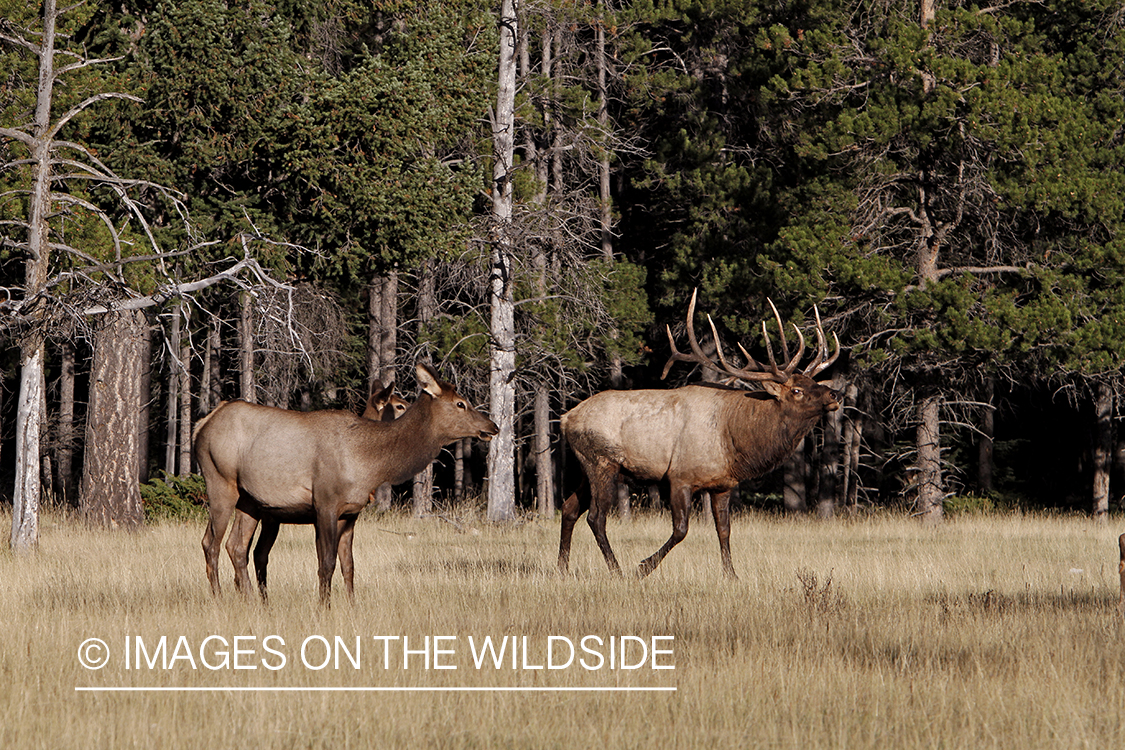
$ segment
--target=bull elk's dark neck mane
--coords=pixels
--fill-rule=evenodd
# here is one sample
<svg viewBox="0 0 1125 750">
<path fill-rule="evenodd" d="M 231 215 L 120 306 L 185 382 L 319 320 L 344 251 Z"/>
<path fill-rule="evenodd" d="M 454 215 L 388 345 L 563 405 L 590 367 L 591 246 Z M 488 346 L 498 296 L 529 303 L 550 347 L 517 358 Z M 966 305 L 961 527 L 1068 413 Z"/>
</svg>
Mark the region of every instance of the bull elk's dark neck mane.
<svg viewBox="0 0 1125 750">
<path fill-rule="evenodd" d="M 793 451 L 818 422 L 821 416 L 820 410 L 805 416 L 793 415 L 788 418 L 782 416 L 784 405 L 770 398 L 760 399 L 752 392 L 743 394 L 734 407 L 737 417 L 728 421 L 728 437 L 734 449 L 732 472 L 740 481 L 761 476 L 778 467 Z"/>
</svg>

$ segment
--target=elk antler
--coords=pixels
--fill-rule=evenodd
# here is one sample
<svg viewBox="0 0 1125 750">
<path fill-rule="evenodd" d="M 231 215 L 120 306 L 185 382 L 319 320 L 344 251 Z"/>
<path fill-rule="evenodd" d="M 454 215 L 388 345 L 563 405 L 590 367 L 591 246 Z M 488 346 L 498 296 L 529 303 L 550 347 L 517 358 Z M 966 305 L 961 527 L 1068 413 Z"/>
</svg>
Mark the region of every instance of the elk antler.
<svg viewBox="0 0 1125 750">
<path fill-rule="evenodd" d="M 739 342 L 738 349 L 748 362 L 745 368 L 733 368 L 726 360 L 716 327 L 711 317 L 707 316 L 715 342 L 719 362 L 717 363 L 704 353 L 698 343 L 693 324 L 697 290 L 693 290 L 687 313 L 687 334 L 691 353 L 682 353 L 676 347 L 670 326 L 666 327 L 672 353 L 664 368 L 661 379 L 666 377 L 673 363 L 679 361 L 699 364 L 721 374 L 748 381 L 774 380 L 785 383 L 796 369 L 806 347 L 804 336 L 798 326 L 792 324 L 799 340 L 796 356 L 791 355 L 780 315 L 772 300 L 767 300 L 778 324 L 780 343 L 784 359 L 781 369 L 777 363 L 765 321 L 761 322 L 770 364 L 768 369 L 753 358 Z M 818 310 L 814 306 L 818 347 L 816 357 L 802 373 L 811 377 L 828 368 L 837 359 L 840 349 L 838 338 L 834 334 L 835 350 L 831 357 L 826 360 L 828 349 Z"/>
</svg>

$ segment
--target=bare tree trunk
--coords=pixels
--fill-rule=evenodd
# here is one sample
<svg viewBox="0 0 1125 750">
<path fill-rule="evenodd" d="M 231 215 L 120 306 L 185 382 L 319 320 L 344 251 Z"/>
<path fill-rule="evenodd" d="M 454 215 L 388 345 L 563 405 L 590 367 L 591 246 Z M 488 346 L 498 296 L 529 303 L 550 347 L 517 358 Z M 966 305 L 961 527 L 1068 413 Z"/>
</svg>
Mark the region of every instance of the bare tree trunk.
<svg viewBox="0 0 1125 750">
<path fill-rule="evenodd" d="M 152 358 L 153 328 L 149 316 L 145 314 L 142 328 L 141 357 L 141 381 L 139 385 L 141 397 L 141 406 L 138 417 L 138 478 L 140 482 L 147 482 L 149 478 L 150 423 L 151 419 L 152 389 Z"/>
<path fill-rule="evenodd" d="M 51 212 L 51 139 L 49 135 L 55 76 L 54 62 L 55 34 L 58 11 L 55 0 L 43 0 L 43 31 L 39 38 L 38 83 L 33 125 L 35 142 L 31 147 L 33 185 L 30 198 L 27 260 L 25 266 L 25 297 L 30 299 L 45 287 L 50 258 L 48 218 Z M 35 332 L 21 347 L 21 382 L 17 405 L 16 472 L 10 544 L 16 553 L 33 551 L 38 545 L 38 521 L 41 491 L 41 435 L 45 352 L 41 337 Z"/>
<path fill-rule="evenodd" d="M 436 313 L 436 299 L 435 284 L 430 261 L 425 261 L 419 273 L 418 312 L 419 334 L 420 339 Z M 431 463 L 420 473 L 414 477 L 412 491 L 414 517 L 421 517 L 432 513 L 434 485 L 433 480 L 433 464 Z"/>
<path fill-rule="evenodd" d="M 783 464 L 783 505 L 786 512 L 795 513 L 807 511 L 806 494 L 806 478 L 807 470 L 804 443 L 802 441 L 794 452 Z"/>
<path fill-rule="evenodd" d="M 939 523 L 943 517 L 943 502 L 944 496 L 941 469 L 940 415 L 942 398 L 934 393 L 924 397 L 919 407 L 919 422 L 916 435 L 917 459 L 916 469 L 915 504 L 916 512 L 926 523 Z"/>
<path fill-rule="evenodd" d="M 465 452 L 463 439 L 454 442 L 454 478 L 453 499 L 455 503 L 459 503 L 464 499 L 465 491 Z"/>
<path fill-rule="evenodd" d="M 63 342 L 60 348 L 59 409 L 57 462 L 58 484 L 62 505 L 69 506 L 76 504 L 75 483 L 73 467 L 73 459 L 75 442 L 74 435 L 75 365 L 75 350 L 72 342 Z"/>
<path fill-rule="evenodd" d="M 398 293 L 398 274 L 392 270 L 372 280 L 369 290 L 369 392 L 372 383 L 378 378 L 385 386 L 395 381 L 396 369 Z M 381 511 L 389 511 L 393 503 L 393 488 L 389 483 L 377 488 L 373 495 L 376 508 Z"/>
<path fill-rule="evenodd" d="M 41 345 L 26 350 L 21 365 L 21 380 L 19 398 L 17 406 L 16 447 L 16 482 L 13 503 L 12 527 L 10 541 L 12 550 L 17 553 L 28 552 L 38 547 L 39 511 L 41 495 L 40 450 L 40 433 L 42 421 L 41 403 L 44 386 L 43 349 Z"/>
<path fill-rule="evenodd" d="M 382 308 L 382 277 L 374 276 L 368 286 L 367 329 L 367 394 L 370 395 L 375 381 L 381 378 L 381 330 Z"/>
<path fill-rule="evenodd" d="M 166 401 L 166 425 L 164 471 L 169 475 L 176 475 L 176 467 L 178 432 L 177 426 L 179 411 L 179 392 L 181 380 L 178 360 L 181 343 L 181 322 L 178 309 L 171 315 L 170 331 L 166 347 L 169 360 Z"/>
<path fill-rule="evenodd" d="M 513 212 L 512 174 L 514 154 L 517 31 L 516 0 L 502 0 L 499 23 L 500 28 L 497 102 L 493 127 L 494 162 L 492 191 L 493 205 L 493 229 L 490 280 L 491 293 L 490 348 L 490 416 L 498 427 L 498 433 L 489 444 L 487 518 L 495 523 L 515 519 L 515 466 L 515 360 L 513 246 L 510 226 Z"/>
<path fill-rule="evenodd" d="M 988 406 L 985 408 L 980 428 L 981 432 L 980 441 L 978 447 L 978 492 L 982 494 L 990 492 L 993 488 L 993 457 L 995 424 L 993 403 L 995 386 L 994 380 L 989 378 L 986 385 L 986 397 Z"/>
<path fill-rule="evenodd" d="M 1110 473 L 1112 466 L 1113 432 L 1112 418 L 1114 409 L 1114 395 L 1112 390 L 1107 384 L 1099 382 L 1095 386 L 1095 433 L 1096 437 L 1094 449 L 1093 505 L 1092 512 L 1096 521 L 1105 522 L 1108 517 L 1110 490 Z"/>
<path fill-rule="evenodd" d="M 537 507 L 539 515 L 546 518 L 553 518 L 555 513 L 553 466 L 551 447 L 549 394 L 546 385 L 540 381 L 536 389 L 534 405 L 535 438 L 534 444 L 537 486 Z"/>
<path fill-rule="evenodd" d="M 99 324 L 94 341 L 93 364 L 90 381 L 89 411 L 86 428 L 86 453 L 80 493 L 80 507 L 88 522 L 96 526 L 133 528 L 142 524 L 143 516 L 139 486 L 139 464 L 138 457 L 139 419 L 142 395 L 140 390 L 145 320 L 143 312 L 110 312 Z"/>
<path fill-rule="evenodd" d="M 819 463 L 818 500 L 816 510 L 818 516 L 824 518 L 832 517 L 835 513 L 838 494 L 838 478 L 840 471 L 840 448 L 842 427 L 842 410 L 838 409 L 828 415 L 824 423 L 824 438 Z M 830 386 L 839 392 L 844 384 L 838 378 L 834 378 Z"/>
<path fill-rule="evenodd" d="M 254 367 L 254 346 L 253 299 L 250 294 L 245 292 L 240 295 L 239 340 L 240 385 L 239 392 L 239 398 L 250 403 L 257 403 Z"/>
<path fill-rule="evenodd" d="M 183 325 L 180 338 L 178 374 L 179 378 L 178 388 L 179 396 L 179 453 L 178 476 L 187 477 L 192 472 L 192 460 L 191 441 L 192 419 L 191 406 L 192 402 L 191 373 L 190 306 L 185 302 L 181 302 L 179 308 L 183 315 Z"/>
<path fill-rule="evenodd" d="M 846 390 L 845 403 L 848 416 L 844 426 L 844 442 L 845 448 L 844 471 L 844 503 L 850 509 L 855 509 L 858 503 L 860 454 L 862 444 L 863 424 L 863 416 L 859 405 L 858 388 L 855 384 L 850 384 Z"/>
</svg>

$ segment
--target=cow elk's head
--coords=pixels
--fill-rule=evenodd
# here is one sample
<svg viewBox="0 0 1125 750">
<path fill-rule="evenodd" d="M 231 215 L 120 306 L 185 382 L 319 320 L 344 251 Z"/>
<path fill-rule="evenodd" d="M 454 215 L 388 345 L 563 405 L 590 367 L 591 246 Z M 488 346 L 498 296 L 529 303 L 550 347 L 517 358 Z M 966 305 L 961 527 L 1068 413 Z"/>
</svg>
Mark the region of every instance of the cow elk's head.
<svg viewBox="0 0 1125 750">
<path fill-rule="evenodd" d="M 839 395 L 831 388 L 815 381 L 814 377 L 832 365 L 840 355 L 839 339 L 833 333 L 834 349 L 830 357 L 818 310 L 814 307 L 816 323 L 817 350 L 814 359 L 799 373 L 797 369 L 806 348 L 805 338 L 798 326 L 792 325 L 799 341 L 796 354 L 791 353 L 780 316 L 772 301 L 768 301 L 778 326 L 783 362 L 778 365 L 765 321 L 761 322 L 769 361 L 767 366 L 757 362 L 740 343 L 737 347 L 747 362 L 743 368 L 733 367 L 726 359 L 714 322 L 708 314 L 708 319 L 715 342 L 718 362 L 707 356 L 699 345 L 693 325 L 697 291 L 693 291 L 687 314 L 687 335 L 691 353 L 682 353 L 677 348 L 669 326 L 667 332 L 672 352 L 662 374 L 662 380 L 666 377 L 673 363 L 679 361 L 699 364 L 731 379 L 757 383 L 762 389 L 760 397 L 775 399 L 790 409 L 817 415 L 839 409 Z"/>
<path fill-rule="evenodd" d="M 436 417 L 433 422 L 438 429 L 443 430 L 448 442 L 459 439 L 473 437 L 488 441 L 499 432 L 497 425 L 472 407 L 466 399 L 459 394 L 451 383 L 441 380 L 435 370 L 427 363 L 417 363 L 416 373 L 421 390 L 432 398 Z"/>
</svg>

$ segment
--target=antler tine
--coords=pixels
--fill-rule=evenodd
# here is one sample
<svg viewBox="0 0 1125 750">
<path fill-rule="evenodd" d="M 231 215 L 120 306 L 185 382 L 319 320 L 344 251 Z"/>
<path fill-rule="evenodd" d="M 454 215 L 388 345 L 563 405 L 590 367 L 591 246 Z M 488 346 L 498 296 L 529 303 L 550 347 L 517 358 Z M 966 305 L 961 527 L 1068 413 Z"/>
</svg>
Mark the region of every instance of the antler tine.
<svg viewBox="0 0 1125 750">
<path fill-rule="evenodd" d="M 816 323 L 816 331 L 818 343 L 817 355 L 804 372 L 807 376 L 812 377 L 831 366 L 837 359 L 840 353 L 840 346 L 838 337 L 834 332 L 833 337 L 835 346 L 833 354 L 826 360 L 828 356 L 828 348 L 818 308 L 814 305 L 814 315 Z"/>
<path fill-rule="evenodd" d="M 700 364 L 721 373 L 722 369 L 703 353 L 694 331 L 693 322 L 697 293 L 694 289 L 689 304 L 687 318 L 687 335 L 692 354 L 686 354 L 679 351 L 675 346 L 670 326 L 666 326 L 668 338 L 671 346 L 672 354 L 666 364 L 662 376 L 662 380 L 666 377 L 673 363 L 679 361 Z"/>
<path fill-rule="evenodd" d="M 741 369 L 733 367 L 726 361 L 725 356 L 715 323 L 709 314 L 707 318 L 715 341 L 719 362 L 717 363 L 705 354 L 699 344 L 694 330 L 693 323 L 697 291 L 693 291 L 688 310 L 687 325 L 688 340 L 691 350 L 690 354 L 680 352 L 675 345 L 670 326 L 665 326 L 672 353 L 664 368 L 661 378 L 666 378 L 672 364 L 678 361 L 700 364 L 719 373 L 743 380 L 754 381 L 770 379 L 784 379 L 785 375 L 778 370 L 771 349 L 770 354 L 772 371 L 767 371 L 747 353 L 744 347 L 739 344 L 739 349 L 746 358 L 750 369 Z"/>
<path fill-rule="evenodd" d="M 791 375 L 795 370 L 804 354 L 806 343 L 803 334 L 800 329 L 796 324 L 792 324 L 798 337 L 798 349 L 795 357 L 788 362 L 785 368 L 785 373 Z"/>
<path fill-rule="evenodd" d="M 774 316 L 779 328 L 779 336 L 783 355 L 785 360 L 784 365 L 787 372 L 790 362 L 790 355 L 787 340 L 784 331 L 784 325 L 777 309 L 771 299 L 767 298 L 768 303 L 773 312 Z"/>
</svg>

